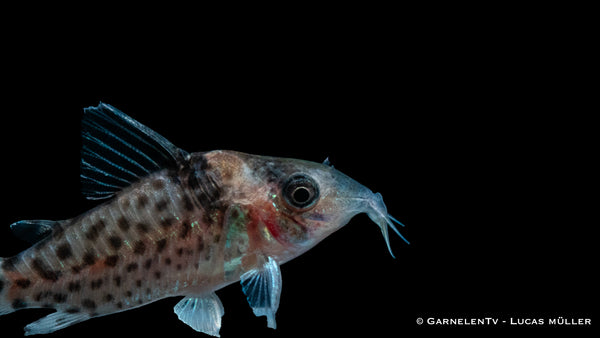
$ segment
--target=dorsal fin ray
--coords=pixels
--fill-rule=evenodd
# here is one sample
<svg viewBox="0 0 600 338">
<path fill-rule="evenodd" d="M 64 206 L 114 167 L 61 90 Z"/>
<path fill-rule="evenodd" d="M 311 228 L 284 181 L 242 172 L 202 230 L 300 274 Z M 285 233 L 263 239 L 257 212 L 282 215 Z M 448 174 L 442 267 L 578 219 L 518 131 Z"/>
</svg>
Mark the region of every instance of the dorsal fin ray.
<svg viewBox="0 0 600 338">
<path fill-rule="evenodd" d="M 81 171 L 82 193 L 89 199 L 102 199 L 112 197 L 116 192 L 155 171 L 165 168 L 176 167 L 179 162 L 189 155 L 174 145 L 164 137 L 108 104 L 101 103 L 96 107 L 85 108 L 82 123 L 82 148 Z"/>
</svg>

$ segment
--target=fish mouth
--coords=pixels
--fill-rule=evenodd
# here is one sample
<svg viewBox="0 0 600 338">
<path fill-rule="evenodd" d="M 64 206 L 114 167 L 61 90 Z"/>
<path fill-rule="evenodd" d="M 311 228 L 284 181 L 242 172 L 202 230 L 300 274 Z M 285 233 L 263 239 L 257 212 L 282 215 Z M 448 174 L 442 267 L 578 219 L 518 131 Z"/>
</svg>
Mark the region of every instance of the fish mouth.
<svg viewBox="0 0 600 338">
<path fill-rule="evenodd" d="M 392 251 L 389 239 L 388 227 L 392 229 L 402 240 L 408 244 L 410 244 L 408 240 L 401 234 L 394 224 L 395 223 L 403 227 L 406 226 L 387 213 L 387 208 L 380 193 L 374 193 L 367 201 L 366 212 L 370 219 L 380 227 L 383 236 L 390 254 L 394 259 L 395 257 Z"/>
</svg>

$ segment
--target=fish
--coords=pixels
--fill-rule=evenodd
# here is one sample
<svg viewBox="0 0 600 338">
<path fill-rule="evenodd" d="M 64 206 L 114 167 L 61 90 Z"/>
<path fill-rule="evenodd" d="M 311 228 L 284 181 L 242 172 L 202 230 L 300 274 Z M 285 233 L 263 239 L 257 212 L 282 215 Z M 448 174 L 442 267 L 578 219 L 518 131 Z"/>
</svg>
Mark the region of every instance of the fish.
<svg viewBox="0 0 600 338">
<path fill-rule="evenodd" d="M 82 192 L 87 199 L 98 200 L 100 204 L 79 216 L 66 220 L 22 220 L 9 225 L 15 237 L 31 243 L 31 247 L 11 257 L 0 258 L 0 315 L 31 308 L 49 308 L 57 311 L 25 326 L 25 335 L 47 334 L 93 318 L 133 309 L 167 297 L 184 297 L 173 309 L 179 319 L 196 331 L 218 337 L 224 308 L 215 291 L 238 281 L 255 316 L 266 316 L 268 327 L 275 329 L 282 286 L 281 265 L 301 255 L 346 224 L 357 214 L 364 213 L 380 228 L 390 254 L 394 258 L 389 239 L 389 228 L 409 244 L 395 225 L 405 226 L 388 213 L 381 194 L 375 193 L 333 167 L 327 158 L 323 163 L 248 154 L 230 150 L 219 150 L 189 153 L 179 148 L 159 134 L 110 105 L 101 102 L 98 106 L 85 108 L 81 124 L 81 158 L 80 173 Z"/>
</svg>

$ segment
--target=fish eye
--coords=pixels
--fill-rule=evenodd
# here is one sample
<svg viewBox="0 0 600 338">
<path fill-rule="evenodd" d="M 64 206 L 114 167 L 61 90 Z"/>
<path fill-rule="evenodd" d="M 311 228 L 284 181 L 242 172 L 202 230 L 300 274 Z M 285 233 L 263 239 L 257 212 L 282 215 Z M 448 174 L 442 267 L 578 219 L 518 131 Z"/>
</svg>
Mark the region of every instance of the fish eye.
<svg viewBox="0 0 600 338">
<path fill-rule="evenodd" d="M 305 209 L 311 207 L 319 199 L 319 188 L 315 181 L 309 176 L 302 174 L 294 174 L 285 181 L 282 192 L 286 202 L 292 207 L 299 209 Z"/>
</svg>

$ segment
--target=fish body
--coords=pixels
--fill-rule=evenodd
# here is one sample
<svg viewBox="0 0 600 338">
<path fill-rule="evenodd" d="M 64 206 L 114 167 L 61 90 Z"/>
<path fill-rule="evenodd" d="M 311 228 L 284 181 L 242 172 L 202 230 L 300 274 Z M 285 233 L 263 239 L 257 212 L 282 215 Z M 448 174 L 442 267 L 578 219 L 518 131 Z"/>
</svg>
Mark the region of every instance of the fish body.
<svg viewBox="0 0 600 338">
<path fill-rule="evenodd" d="M 185 296 L 174 308 L 178 317 L 197 331 L 218 336 L 223 306 L 214 291 L 239 280 L 255 315 L 267 317 L 269 327 L 274 328 L 281 287 L 280 265 L 300 255 L 345 224 L 357 213 L 366 212 L 380 227 L 389 248 L 388 225 L 399 234 L 386 210 L 381 197 L 325 163 L 253 155 L 221 150 L 190 154 L 176 147 L 161 136 L 109 105 L 101 104 L 85 110 L 82 126 L 83 145 L 81 170 L 83 192 L 89 199 L 108 199 L 104 203 L 74 219 L 59 221 L 20 221 L 10 226 L 16 236 L 34 243 L 32 247 L 12 257 L 0 258 L 0 315 L 26 308 L 54 308 L 56 312 L 26 326 L 26 335 L 48 333 L 91 318 L 135 308 L 166 297 Z"/>
</svg>

